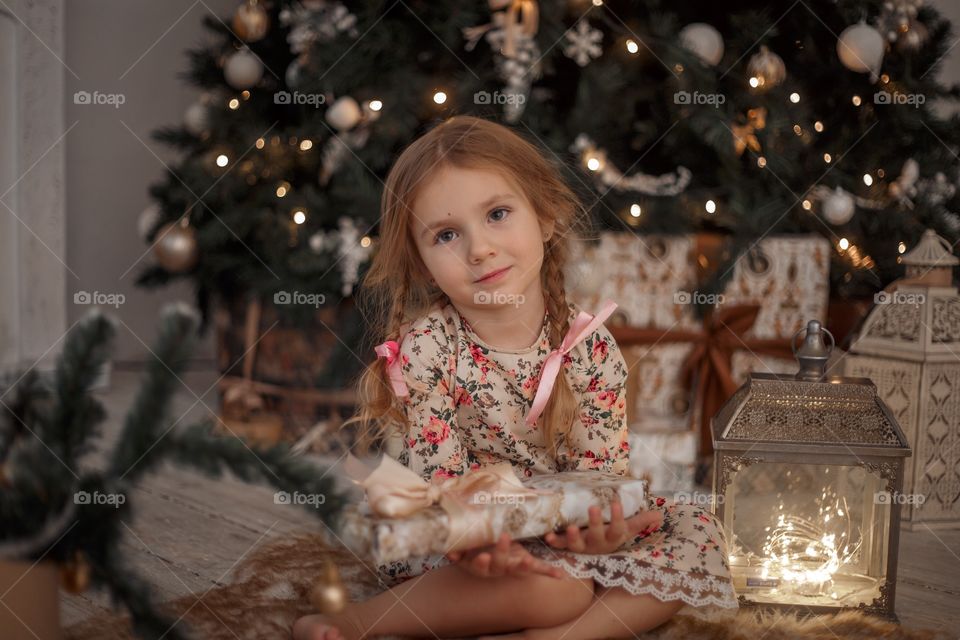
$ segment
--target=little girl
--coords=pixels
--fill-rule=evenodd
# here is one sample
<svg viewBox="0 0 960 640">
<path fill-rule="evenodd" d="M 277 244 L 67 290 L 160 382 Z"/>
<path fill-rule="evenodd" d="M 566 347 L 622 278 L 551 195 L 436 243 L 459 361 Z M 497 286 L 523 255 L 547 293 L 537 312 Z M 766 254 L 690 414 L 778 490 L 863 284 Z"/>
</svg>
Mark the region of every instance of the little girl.
<svg viewBox="0 0 960 640">
<path fill-rule="evenodd" d="M 389 452 L 428 481 L 439 482 L 506 459 L 522 477 L 571 470 L 594 470 L 627 474 L 629 455 L 625 391 L 627 367 L 615 341 L 602 323 L 616 305 L 610 303 L 594 317 L 566 301 L 563 270 L 573 234 L 586 218 L 582 205 L 539 149 L 504 125 L 460 115 L 442 123 L 409 145 L 391 169 L 383 193 L 379 249 L 364 280 L 364 291 L 379 297 L 387 322 L 377 362 L 360 378 L 358 422 L 364 427 L 362 443 L 387 440 Z M 736 609 L 721 526 L 708 510 L 652 496 L 648 509 L 625 519 L 620 505 L 613 505 L 611 523 L 602 523 L 599 507 L 592 507 L 590 527 L 514 542 L 505 537 L 490 547 L 376 567 L 389 590 L 332 616 L 305 616 L 294 624 L 294 640 L 347 639 L 385 635 L 451 637 L 511 632 L 509 637 L 578 640 L 633 636 L 664 623 L 682 607 Z"/>
</svg>

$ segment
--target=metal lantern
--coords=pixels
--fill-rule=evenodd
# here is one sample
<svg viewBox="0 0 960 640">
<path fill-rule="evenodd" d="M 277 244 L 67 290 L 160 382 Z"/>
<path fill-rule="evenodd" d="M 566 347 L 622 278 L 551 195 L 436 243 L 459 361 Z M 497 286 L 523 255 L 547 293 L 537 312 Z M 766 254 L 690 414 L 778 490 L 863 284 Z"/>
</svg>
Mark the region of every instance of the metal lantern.
<svg viewBox="0 0 960 640">
<path fill-rule="evenodd" d="M 957 473 L 960 462 L 960 404 L 956 399 L 960 390 L 960 296 L 956 287 L 952 286 L 953 269 L 960 261 L 953 255 L 950 244 L 931 230 L 927 230 L 916 247 L 900 259 L 906 266 L 906 277 L 897 281 L 892 289 L 877 294 L 875 306 L 867 318 L 844 360 L 844 372 L 851 375 L 870 377 L 877 384 L 880 394 L 899 421 L 916 455 L 905 466 L 904 527 L 960 528 L 960 478 Z"/>
<path fill-rule="evenodd" d="M 753 372 L 711 421 L 714 450 L 714 504 L 727 536 L 731 574 L 742 606 L 755 605 L 817 614 L 857 608 L 893 619 L 901 503 L 896 499 L 902 489 L 904 460 L 911 454 L 898 424 L 869 379 L 824 376 L 833 338 L 817 321 L 811 321 L 793 337 L 807 333 L 802 346 L 795 350 L 801 369 L 795 376 Z M 830 337 L 830 350 L 824 343 L 823 335 Z"/>
</svg>

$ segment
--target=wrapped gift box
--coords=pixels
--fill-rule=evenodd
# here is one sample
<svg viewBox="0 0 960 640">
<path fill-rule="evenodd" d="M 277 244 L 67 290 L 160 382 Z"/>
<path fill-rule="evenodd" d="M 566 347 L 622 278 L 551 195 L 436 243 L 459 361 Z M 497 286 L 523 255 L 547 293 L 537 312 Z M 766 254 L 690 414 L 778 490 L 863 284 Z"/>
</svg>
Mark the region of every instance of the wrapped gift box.
<svg viewBox="0 0 960 640">
<path fill-rule="evenodd" d="M 515 480 L 530 491 L 530 495 L 517 495 L 511 490 L 481 490 L 458 502 L 454 508 L 444 507 L 442 502 L 423 507 L 402 517 L 386 517 L 377 514 L 369 500 L 346 507 L 341 516 L 340 538 L 359 556 L 380 564 L 416 557 L 428 556 L 495 543 L 504 531 L 513 539 L 534 538 L 570 525 L 585 526 L 589 525 L 589 506 L 601 505 L 605 521 L 610 521 L 610 505 L 617 501 L 622 502 L 625 518 L 647 507 L 647 484 L 645 480 L 594 471 L 572 471 Z M 447 479 L 441 486 L 447 487 L 462 478 Z"/>
<path fill-rule="evenodd" d="M 577 246 L 568 274 L 570 299 L 585 309 L 596 308 L 603 299 L 614 299 L 620 306 L 608 324 L 670 332 L 697 332 L 705 328 L 694 312 L 693 298 L 703 292 L 702 285 L 721 263 L 726 243 L 717 235 L 663 236 L 611 232 L 602 234 L 598 244 Z M 709 434 L 700 433 L 704 412 L 695 404 L 696 390 L 685 388 L 680 374 L 695 345 L 689 342 L 652 339 L 636 344 L 619 341 L 629 369 L 627 413 L 631 428 L 631 451 L 646 451 L 644 458 L 631 461 L 631 473 L 638 477 L 687 479 L 688 473 L 675 473 L 679 455 L 691 455 L 686 463 L 691 471 L 696 461 L 696 451 L 691 452 L 689 431 L 695 433 L 701 455 L 710 452 Z M 753 323 L 743 334 L 744 341 L 766 340 L 787 342 L 810 319 L 826 320 L 830 246 L 822 236 L 797 236 L 764 237 L 735 263 L 719 309 L 748 305 L 760 307 Z M 730 355 L 730 372 L 735 387 L 743 383 L 750 372 L 785 373 L 795 370 L 795 360 L 742 349 Z M 674 481 L 662 487 L 652 481 L 653 490 L 690 490 Z"/>
</svg>

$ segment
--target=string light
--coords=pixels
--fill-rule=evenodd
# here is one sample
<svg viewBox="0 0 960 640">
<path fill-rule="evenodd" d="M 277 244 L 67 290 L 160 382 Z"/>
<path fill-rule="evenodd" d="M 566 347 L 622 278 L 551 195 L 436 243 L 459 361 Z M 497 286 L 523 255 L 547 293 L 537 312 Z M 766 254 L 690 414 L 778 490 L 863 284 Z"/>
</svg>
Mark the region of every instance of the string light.
<svg viewBox="0 0 960 640">
<path fill-rule="evenodd" d="M 684 68 L 682 64 L 677 63 L 676 65 L 675 63 L 674 69 L 678 74 L 682 74 L 684 70 Z"/>
<path fill-rule="evenodd" d="M 841 238 L 838 244 L 840 249 L 844 251 L 848 249 L 849 245 L 849 241 L 845 238 Z"/>
<path fill-rule="evenodd" d="M 600 169 L 601 164 L 599 159 L 595 157 L 590 157 L 587 161 L 587 167 L 592 171 L 596 171 Z"/>
<path fill-rule="evenodd" d="M 907 248 L 905 243 L 901 240 L 898 245 L 898 253 L 902 254 L 905 253 Z"/>
<path fill-rule="evenodd" d="M 277 187 L 276 193 L 277 197 L 281 198 L 285 196 L 289 192 L 291 184 L 285 181 Z"/>
<path fill-rule="evenodd" d="M 884 84 L 888 83 L 890 79 L 888 74 L 884 73 L 885 74 L 882 74 L 880 78 L 882 82 Z"/>
<path fill-rule="evenodd" d="M 793 128 L 795 134 L 799 136 L 803 133 L 801 126 L 799 124 L 795 124 Z"/>
<path fill-rule="evenodd" d="M 307 139 L 305 139 L 301 142 L 299 147 L 301 151 L 306 151 L 312 148 L 313 144 L 311 140 Z"/>
<path fill-rule="evenodd" d="M 374 99 L 369 102 L 369 106 L 370 110 L 376 112 L 380 111 L 383 107 L 383 102 L 378 99 Z"/>
<path fill-rule="evenodd" d="M 603 0 L 592 0 L 592 4 L 597 7 L 602 6 L 603 2 Z"/>
<path fill-rule="evenodd" d="M 438 91 L 433 95 L 433 99 L 436 104 L 444 104 L 448 96 L 442 91 Z"/>
<path fill-rule="evenodd" d="M 263 137 L 257 139 L 255 145 L 258 150 L 262 150 L 265 145 L 265 141 Z"/>
<path fill-rule="evenodd" d="M 360 241 L 360 245 L 365 248 L 370 246 L 372 242 L 372 239 L 368 236 L 364 236 Z"/>
<path fill-rule="evenodd" d="M 626 48 L 629 53 L 634 54 L 638 53 L 639 49 L 639 46 L 637 42 L 631 39 L 626 40 Z"/>
<path fill-rule="evenodd" d="M 868 173 L 863 175 L 863 183 L 864 181 L 865 185 L 870 186 L 873 184 L 873 180 L 872 176 Z"/>
<path fill-rule="evenodd" d="M 228 156 L 224 154 L 217 155 L 216 162 L 217 166 L 222 167 L 226 167 L 229 162 Z"/>
<path fill-rule="evenodd" d="M 298 209 L 293 212 L 293 219 L 296 224 L 300 225 L 304 223 L 306 219 L 306 214 L 302 209 Z"/>
<path fill-rule="evenodd" d="M 640 205 L 635 203 L 630 206 L 630 215 L 635 218 L 639 218 L 642 213 L 642 209 Z"/>
<path fill-rule="evenodd" d="M 817 121 L 814 123 L 814 127 L 817 132 L 821 132 L 824 130 L 824 126 L 822 122 L 821 121 Z"/>
<path fill-rule="evenodd" d="M 248 100 L 249 99 L 251 94 L 249 90 L 243 90 L 241 94 L 241 95 L 244 100 Z"/>
<path fill-rule="evenodd" d="M 754 88 L 756 88 L 760 85 L 760 81 L 759 78 L 755 77 L 750 77 L 749 82 L 750 86 Z"/>
<path fill-rule="evenodd" d="M 239 105 L 239 101 L 237 98 L 233 98 L 229 101 L 228 105 L 231 110 L 235 110 L 238 109 Z"/>
<path fill-rule="evenodd" d="M 803 209 L 808 211 L 812 209 L 812 202 L 808 199 L 804 199 L 802 203 L 802 207 Z"/>
<path fill-rule="evenodd" d="M 832 159 L 831 155 L 828 153 L 824 153 L 823 156 L 823 158 L 826 163 L 830 163 Z"/>
<path fill-rule="evenodd" d="M 706 201 L 705 206 L 706 211 L 711 214 L 715 213 L 716 209 L 716 204 L 712 199 Z"/>
<path fill-rule="evenodd" d="M 791 102 L 795 104 L 799 102 L 800 100 L 800 95 L 796 92 L 794 92 L 790 94 L 789 98 Z"/>
<path fill-rule="evenodd" d="M 757 163 L 760 168 L 764 168 L 766 166 L 767 162 L 764 156 L 760 156 L 757 160 Z"/>
<path fill-rule="evenodd" d="M 859 95 L 855 95 L 853 96 L 852 97 L 852 103 L 856 106 L 860 106 L 862 101 Z"/>
<path fill-rule="evenodd" d="M 882 179 L 885 175 L 885 171 L 881 168 L 882 169 L 878 169 L 877 172 L 878 177 Z"/>
</svg>

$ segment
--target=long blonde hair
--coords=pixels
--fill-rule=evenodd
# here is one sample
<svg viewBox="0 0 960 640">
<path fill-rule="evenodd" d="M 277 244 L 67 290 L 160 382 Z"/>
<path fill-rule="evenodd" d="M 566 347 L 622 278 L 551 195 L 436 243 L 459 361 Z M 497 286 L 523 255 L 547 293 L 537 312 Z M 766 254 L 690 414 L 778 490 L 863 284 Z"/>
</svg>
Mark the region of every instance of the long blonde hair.
<svg viewBox="0 0 960 640">
<path fill-rule="evenodd" d="M 360 307 L 373 311 L 375 344 L 391 339 L 400 341 L 399 330 L 427 313 L 434 304 L 449 299 L 432 284 L 413 240 L 412 203 L 430 175 L 445 166 L 496 171 L 521 188 L 542 224 L 552 220 L 555 230 L 545 243 L 541 277 L 549 323 L 550 348 L 558 348 L 569 326 L 569 311 L 565 294 L 563 269 L 570 252 L 570 243 L 590 227 L 582 202 L 562 178 L 558 166 L 550 162 L 535 145 L 504 125 L 471 116 L 457 116 L 447 119 L 409 145 L 400 155 L 388 174 L 382 198 L 378 247 L 361 285 Z M 340 428 L 360 423 L 357 444 L 364 453 L 399 425 L 401 434 L 409 433 L 410 426 L 389 382 L 384 358 L 377 358 L 361 375 L 357 385 L 358 412 Z M 541 418 L 547 448 L 556 459 L 560 437 L 566 441 L 578 408 L 576 399 L 564 375 L 560 375 Z"/>
</svg>

